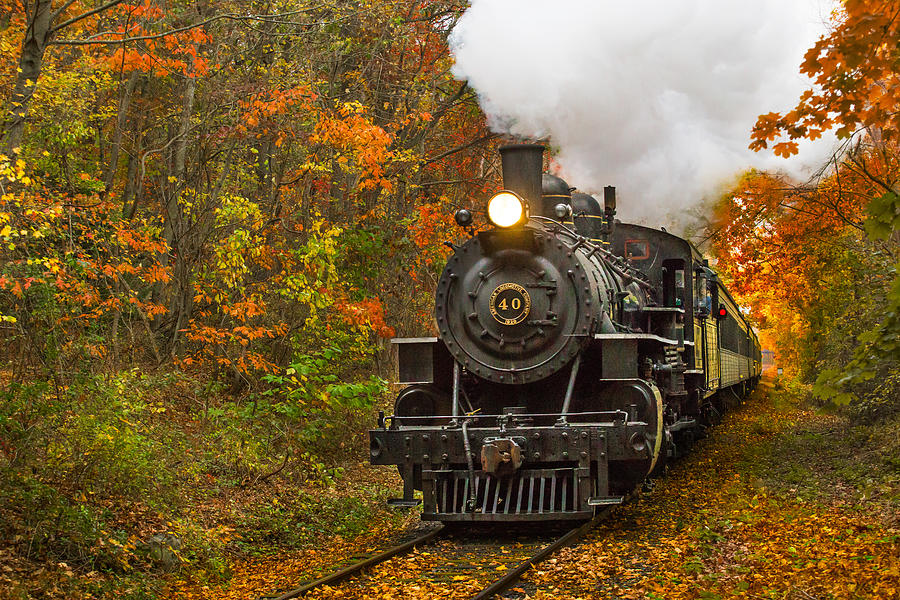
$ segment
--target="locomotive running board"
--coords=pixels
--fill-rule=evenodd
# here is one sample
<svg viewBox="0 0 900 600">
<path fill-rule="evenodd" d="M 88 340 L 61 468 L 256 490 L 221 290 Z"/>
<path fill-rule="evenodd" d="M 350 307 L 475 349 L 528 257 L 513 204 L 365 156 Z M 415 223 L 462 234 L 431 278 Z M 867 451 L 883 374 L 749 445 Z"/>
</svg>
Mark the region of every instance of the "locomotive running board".
<svg viewBox="0 0 900 600">
<path fill-rule="evenodd" d="M 398 508 L 412 508 L 417 506 L 422 503 L 422 499 L 406 500 L 399 498 L 392 498 L 387 500 L 387 505 L 391 507 Z"/>
<path fill-rule="evenodd" d="M 624 502 L 624 496 L 610 496 L 608 497 L 592 497 L 588 498 L 587 504 L 590 506 L 596 506 L 619 505 Z"/>
</svg>

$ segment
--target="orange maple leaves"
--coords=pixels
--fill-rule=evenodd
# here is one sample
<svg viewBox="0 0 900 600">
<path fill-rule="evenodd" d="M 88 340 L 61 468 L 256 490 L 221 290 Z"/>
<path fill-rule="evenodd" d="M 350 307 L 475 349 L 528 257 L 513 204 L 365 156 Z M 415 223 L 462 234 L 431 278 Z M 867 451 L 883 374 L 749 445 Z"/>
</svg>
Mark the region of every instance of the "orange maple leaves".
<svg viewBox="0 0 900 600">
<path fill-rule="evenodd" d="M 0 291 L 7 290 L 22 303 L 32 286 L 51 292 L 60 304 L 69 307 L 57 317 L 59 323 L 85 323 L 130 306 L 150 315 L 166 312 L 165 308 L 133 291 L 136 281 L 167 282 L 171 273 L 155 258 L 168 247 L 154 228 L 141 220 L 128 222 L 115 220 L 111 215 L 119 209 L 113 202 L 101 202 L 85 207 L 55 203 L 48 207 L 43 195 L 23 192 L 18 198 L 6 197 L 0 204 L 0 209 L 9 208 L 14 211 L 21 211 L 22 217 L 17 223 L 16 236 L 7 248 L 6 272 L 0 276 Z"/>
<path fill-rule="evenodd" d="M 210 43 L 211 39 L 202 26 L 190 29 L 159 33 L 151 28 L 164 22 L 165 12 L 150 0 L 144 0 L 138 4 L 119 4 L 116 9 L 127 25 L 117 27 L 111 32 L 103 35 L 112 40 L 139 38 L 136 46 L 122 44 L 111 54 L 98 58 L 98 63 L 104 68 L 115 71 L 152 73 L 161 78 L 176 72 L 190 78 L 209 74 L 210 65 L 208 59 L 202 55 L 201 46 Z"/>
<path fill-rule="evenodd" d="M 802 500 L 797 492 L 798 479 L 808 485 L 828 483 L 828 474 L 821 479 L 810 472 L 809 456 L 793 456 L 772 446 L 778 435 L 794 441 L 808 429 L 833 432 L 844 425 L 835 418 L 799 409 L 785 396 L 764 399 L 758 392 L 740 411 L 727 414 L 724 422 L 683 461 L 674 464 L 665 478 L 656 481 L 655 488 L 602 524 L 581 545 L 560 551 L 556 561 L 546 561 L 526 576 L 536 590 L 531 597 L 537 600 L 607 597 L 646 600 L 665 598 L 669 600 L 744 598 L 895 598 L 899 582 L 897 533 L 850 504 L 853 492 L 841 488 L 843 507 Z M 763 486 L 774 483 L 785 488 L 775 493 Z M 837 495 L 837 489 L 823 489 L 823 493 Z M 823 458 L 822 469 L 832 467 Z"/>
<path fill-rule="evenodd" d="M 815 87 L 802 94 L 796 107 L 784 115 L 774 112 L 761 115 L 753 129 L 750 149 L 761 150 L 783 135 L 789 139 L 772 145 L 775 154 L 786 157 L 798 152 L 797 138 L 814 139 L 836 126 L 838 137 L 847 138 L 860 128 L 877 127 L 885 140 L 895 139 L 900 131 L 900 97 L 897 93 L 900 75 L 897 63 L 900 58 L 900 7 L 896 2 L 885 0 L 848 0 L 843 3 L 837 22 L 831 33 L 821 38 L 806 54 L 800 70 L 814 80 Z"/>
<path fill-rule="evenodd" d="M 285 114 L 293 107 L 297 107 L 303 111 L 307 112 L 315 110 L 313 103 L 318 97 L 308 86 L 300 86 L 282 90 L 274 89 L 259 93 L 253 99 L 238 102 L 243 112 L 236 130 L 241 133 L 247 133 L 254 129 L 261 135 L 275 133 L 275 146 L 280 146 L 291 133 L 287 123 L 288 131 L 278 126 L 284 124 L 275 123 L 275 117 Z"/>
<path fill-rule="evenodd" d="M 384 189 L 389 192 L 393 187 L 392 181 L 386 177 L 385 165 L 395 156 L 390 150 L 393 139 L 384 129 L 374 123 L 366 114 L 366 108 L 358 103 L 345 103 L 338 108 L 337 115 L 326 113 L 320 113 L 314 132 L 310 137 L 310 142 L 329 145 L 337 151 L 336 161 L 339 165 L 355 167 L 360 173 L 361 177 L 357 187 L 362 190 Z"/>
<path fill-rule="evenodd" d="M 751 171 L 716 206 L 713 245 L 719 260 L 719 270 L 728 279 L 731 289 L 752 307 L 752 317 L 763 330 L 764 341 L 779 354 L 779 363 L 790 371 L 815 368 L 803 355 L 824 342 L 842 310 L 858 311 L 863 295 L 858 290 L 879 290 L 885 286 L 886 265 L 878 263 L 886 254 L 865 237 L 864 223 L 869 199 L 880 194 L 877 181 L 897 179 L 896 147 L 885 144 L 876 146 L 858 146 L 835 168 L 835 172 L 812 187 L 795 185 L 783 177 Z M 842 339 L 853 339 L 853 329 L 858 323 L 848 322 L 840 325 Z M 820 347 L 816 356 L 824 356 Z"/>
<path fill-rule="evenodd" d="M 336 303 L 337 310 L 343 317 L 346 323 L 369 329 L 381 338 L 389 338 L 395 336 L 395 330 L 386 323 L 383 303 L 378 298 L 370 298 L 354 302 L 348 300 Z"/>
</svg>

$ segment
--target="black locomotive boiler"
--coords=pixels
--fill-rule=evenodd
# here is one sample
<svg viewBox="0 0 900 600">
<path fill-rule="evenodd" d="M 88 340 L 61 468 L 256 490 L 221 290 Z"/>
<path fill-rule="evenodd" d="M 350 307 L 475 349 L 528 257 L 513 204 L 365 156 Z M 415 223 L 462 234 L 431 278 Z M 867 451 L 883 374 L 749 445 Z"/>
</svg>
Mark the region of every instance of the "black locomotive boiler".
<svg viewBox="0 0 900 600">
<path fill-rule="evenodd" d="M 692 244 L 667 232 L 615 221 L 615 188 L 605 188 L 603 209 L 593 196 L 572 192 L 564 180 L 542 173 L 543 146 L 522 144 L 500 148 L 505 190 L 491 197 L 486 211 L 492 226 L 455 247 L 437 286 L 434 315 L 440 337 L 396 339 L 400 383 L 407 385 L 396 399 L 393 416 L 380 416 L 378 429 L 370 431 L 371 463 L 398 465 L 405 485 L 401 504 L 415 505 L 414 490 L 422 490 L 423 519 L 445 521 L 588 520 L 599 506 L 617 504 L 661 462 L 688 444 L 723 408 L 722 393 L 741 395 L 758 380 L 761 364 L 759 341 L 724 287 Z M 472 215 L 460 210 L 456 221 L 468 227 Z"/>
</svg>

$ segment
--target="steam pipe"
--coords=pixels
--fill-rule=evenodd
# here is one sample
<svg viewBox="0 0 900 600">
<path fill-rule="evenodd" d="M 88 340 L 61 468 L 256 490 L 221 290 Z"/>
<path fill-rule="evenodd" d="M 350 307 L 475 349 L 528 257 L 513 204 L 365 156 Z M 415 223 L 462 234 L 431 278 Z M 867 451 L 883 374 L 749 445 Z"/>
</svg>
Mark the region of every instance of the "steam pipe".
<svg viewBox="0 0 900 600">
<path fill-rule="evenodd" d="M 454 423 L 458 417 L 460 412 L 459 401 L 460 377 L 460 368 L 458 362 L 454 361 L 452 396 L 452 416 Z"/>
<path fill-rule="evenodd" d="M 569 410 L 573 394 L 575 382 L 577 377 L 581 361 L 582 354 L 578 353 L 573 363 L 561 413 L 557 425 L 566 425 L 567 421 L 566 417 Z"/>
<path fill-rule="evenodd" d="M 462 424 L 462 430 L 465 454 L 466 454 L 469 480 L 468 491 L 468 495 L 466 503 L 466 511 L 474 511 L 475 500 L 478 491 L 474 489 L 475 482 L 474 467 L 470 442 L 468 436 L 467 427 L 470 421 L 464 420 Z"/>
</svg>

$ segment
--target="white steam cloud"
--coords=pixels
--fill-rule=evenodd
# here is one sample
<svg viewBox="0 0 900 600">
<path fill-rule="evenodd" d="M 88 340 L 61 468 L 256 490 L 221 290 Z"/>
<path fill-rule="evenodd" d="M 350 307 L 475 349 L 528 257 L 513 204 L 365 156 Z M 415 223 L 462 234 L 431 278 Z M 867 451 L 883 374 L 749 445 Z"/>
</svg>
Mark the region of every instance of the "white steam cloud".
<svg viewBox="0 0 900 600">
<path fill-rule="evenodd" d="M 456 64 L 454 73 L 476 88 L 493 130 L 529 138 L 550 136 L 564 179 L 583 190 L 597 193 L 605 184 L 618 186 L 620 218 L 658 225 L 683 221 L 680 213 L 728 183 L 738 173 L 750 167 L 785 170 L 804 179 L 808 169 L 820 167 L 832 150 L 833 139 L 801 144 L 800 155 L 787 161 L 768 152 L 749 151 L 750 131 L 759 113 L 790 110 L 811 81 L 798 73 L 804 53 L 824 31 L 833 2 L 829 0 L 525 0 L 473 0 L 450 37 Z"/>
</svg>

